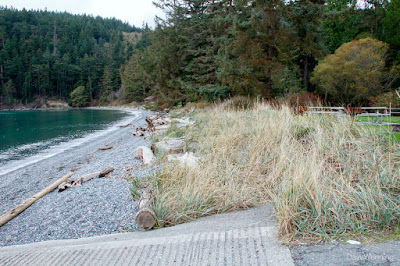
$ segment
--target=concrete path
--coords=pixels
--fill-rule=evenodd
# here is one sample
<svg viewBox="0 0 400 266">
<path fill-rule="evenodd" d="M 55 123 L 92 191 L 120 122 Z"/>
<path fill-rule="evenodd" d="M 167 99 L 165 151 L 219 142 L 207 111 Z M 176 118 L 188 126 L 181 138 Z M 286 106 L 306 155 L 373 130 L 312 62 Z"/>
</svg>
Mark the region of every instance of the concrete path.
<svg viewBox="0 0 400 266">
<path fill-rule="evenodd" d="M 366 245 L 351 245 L 343 243 L 339 244 L 330 244 L 306 246 L 299 246 L 292 248 L 291 252 L 295 265 L 303 266 L 316 265 L 334 266 L 343 265 L 361 266 L 370 265 L 400 265 L 400 241 L 391 241 L 385 243 Z"/>
<path fill-rule="evenodd" d="M 25 245 L 0 248 L 0 265 L 294 265 L 288 248 L 279 244 L 275 235 L 276 225 L 272 216 L 272 208 L 269 204 L 248 210 L 206 217 L 192 222 L 172 227 L 146 232 L 136 232 L 81 239 L 50 241 Z"/>
</svg>

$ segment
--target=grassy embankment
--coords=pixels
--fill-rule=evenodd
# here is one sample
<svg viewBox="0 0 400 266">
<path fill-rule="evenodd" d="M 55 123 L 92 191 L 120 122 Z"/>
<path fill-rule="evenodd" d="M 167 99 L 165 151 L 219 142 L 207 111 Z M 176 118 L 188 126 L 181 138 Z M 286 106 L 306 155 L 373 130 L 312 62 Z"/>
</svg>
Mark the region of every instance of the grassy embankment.
<svg viewBox="0 0 400 266">
<path fill-rule="evenodd" d="M 387 123 L 389 123 L 400 124 L 400 117 L 396 117 L 390 116 L 392 117 L 383 117 L 382 122 Z M 393 126 L 384 125 L 380 125 L 379 123 L 377 124 L 373 124 L 369 126 L 378 130 L 385 129 L 389 132 L 391 131 L 392 127 Z M 372 121 L 372 117 L 368 117 L 362 116 L 364 117 L 356 117 L 356 121 L 359 122 L 370 122 Z M 400 133 L 398 132 L 394 132 L 393 131 L 392 136 L 400 142 Z"/>
<path fill-rule="evenodd" d="M 198 122 L 197 126 L 183 132 L 186 139 L 196 143 L 196 152 L 200 157 L 200 169 L 180 168 L 166 164 L 157 175 L 155 181 L 155 209 L 160 226 L 166 226 L 186 222 L 206 215 L 245 208 L 270 202 L 274 204 L 281 235 L 289 237 L 297 236 L 326 237 L 337 236 L 349 233 L 368 233 L 377 229 L 392 228 L 400 222 L 400 154 L 399 144 L 388 137 L 387 130 L 379 130 L 358 126 L 347 117 L 337 121 L 332 116 L 294 115 L 288 107 L 273 108 L 267 105 L 259 105 L 250 110 L 232 110 L 221 105 L 211 109 L 197 112 L 193 118 Z"/>
</svg>

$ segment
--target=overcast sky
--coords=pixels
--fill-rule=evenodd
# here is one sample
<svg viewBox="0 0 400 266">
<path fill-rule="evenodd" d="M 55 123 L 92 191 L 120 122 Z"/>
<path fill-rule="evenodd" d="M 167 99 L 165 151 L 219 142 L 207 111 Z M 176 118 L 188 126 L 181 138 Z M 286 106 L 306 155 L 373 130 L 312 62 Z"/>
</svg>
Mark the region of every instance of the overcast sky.
<svg viewBox="0 0 400 266">
<path fill-rule="evenodd" d="M 20 10 L 24 8 L 28 10 L 33 9 L 40 9 L 44 10 L 46 7 L 48 11 L 57 11 L 61 12 L 66 11 L 73 14 L 91 14 L 95 16 L 110 17 L 114 17 L 137 27 L 141 27 L 143 22 L 147 22 L 152 28 L 155 24 L 154 21 L 155 15 L 162 16 L 162 11 L 158 10 L 152 3 L 152 0 L 0 0 L 0 6 L 14 7 Z"/>
</svg>

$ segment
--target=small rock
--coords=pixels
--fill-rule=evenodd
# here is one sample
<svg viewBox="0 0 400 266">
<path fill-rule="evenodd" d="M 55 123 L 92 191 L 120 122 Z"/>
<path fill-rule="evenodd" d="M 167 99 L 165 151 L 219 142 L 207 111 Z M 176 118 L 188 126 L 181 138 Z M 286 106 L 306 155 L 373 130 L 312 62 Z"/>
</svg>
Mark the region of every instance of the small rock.
<svg viewBox="0 0 400 266">
<path fill-rule="evenodd" d="M 353 240 L 348 240 L 346 241 L 348 244 L 355 245 L 361 245 L 361 242 Z"/>
</svg>

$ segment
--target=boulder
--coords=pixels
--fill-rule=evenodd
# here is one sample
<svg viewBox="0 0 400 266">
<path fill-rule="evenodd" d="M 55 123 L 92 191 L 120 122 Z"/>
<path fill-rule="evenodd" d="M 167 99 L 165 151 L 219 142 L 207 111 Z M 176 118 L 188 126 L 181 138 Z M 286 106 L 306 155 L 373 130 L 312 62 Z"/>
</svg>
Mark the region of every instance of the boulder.
<svg viewBox="0 0 400 266">
<path fill-rule="evenodd" d="M 194 156 L 195 155 L 191 152 L 178 156 L 170 155 L 168 155 L 168 161 L 177 162 L 179 166 L 186 166 L 195 168 L 199 167 L 198 164 L 198 158 Z"/>
<path fill-rule="evenodd" d="M 153 144 L 152 146 L 153 150 L 158 150 L 165 153 L 182 153 L 184 148 L 186 144 L 184 140 L 177 138 L 169 138 L 164 140 Z"/>
<path fill-rule="evenodd" d="M 154 155 L 150 148 L 149 148 L 145 146 L 139 146 L 135 151 L 134 156 L 137 160 L 138 159 L 142 160 L 145 165 L 151 164 L 152 160 L 154 159 Z"/>
</svg>

